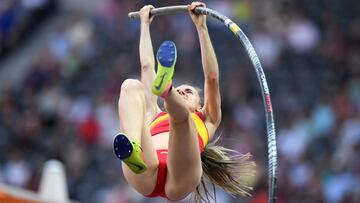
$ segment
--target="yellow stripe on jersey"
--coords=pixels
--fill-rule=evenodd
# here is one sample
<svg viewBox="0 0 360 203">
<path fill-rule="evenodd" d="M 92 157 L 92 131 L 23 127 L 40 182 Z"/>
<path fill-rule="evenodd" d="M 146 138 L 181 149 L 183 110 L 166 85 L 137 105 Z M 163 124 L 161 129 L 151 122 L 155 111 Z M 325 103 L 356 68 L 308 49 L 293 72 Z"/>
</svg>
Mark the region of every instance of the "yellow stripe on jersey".
<svg viewBox="0 0 360 203">
<path fill-rule="evenodd" d="M 191 113 L 192 120 L 194 121 L 196 129 L 198 133 L 202 139 L 204 146 L 207 145 L 209 138 L 208 132 L 204 122 L 202 120 L 197 114 L 193 113 Z M 168 119 L 169 119 L 169 114 L 165 114 L 157 118 L 152 122 L 149 125 L 149 129 L 151 129 L 155 127 L 160 123 Z"/>
<path fill-rule="evenodd" d="M 161 122 L 166 120 L 169 119 L 169 114 L 165 114 L 155 119 L 154 121 L 150 123 L 149 128 L 151 129 Z"/>
<path fill-rule="evenodd" d="M 196 128 L 198 133 L 202 139 L 204 146 L 206 146 L 208 142 L 209 138 L 208 132 L 204 122 L 203 121 L 197 114 L 193 113 L 191 115 L 193 120 L 195 123 Z"/>
</svg>

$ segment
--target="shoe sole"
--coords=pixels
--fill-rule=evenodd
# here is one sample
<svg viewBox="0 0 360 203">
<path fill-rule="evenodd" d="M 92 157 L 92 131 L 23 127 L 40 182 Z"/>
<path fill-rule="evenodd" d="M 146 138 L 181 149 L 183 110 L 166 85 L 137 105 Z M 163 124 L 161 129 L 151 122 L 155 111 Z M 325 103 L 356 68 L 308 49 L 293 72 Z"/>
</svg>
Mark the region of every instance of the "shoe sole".
<svg viewBox="0 0 360 203">
<path fill-rule="evenodd" d="M 113 149 L 116 156 L 118 158 L 124 162 L 130 169 L 132 171 L 137 174 L 144 173 L 147 169 L 147 168 L 144 162 L 141 157 L 141 149 L 139 145 L 134 142 L 131 142 L 124 134 L 120 133 L 114 137 Z"/>
<path fill-rule="evenodd" d="M 114 137 L 113 147 L 114 151 L 114 152 L 117 158 L 121 159 L 119 160 L 124 160 L 130 157 L 133 150 L 133 147 L 129 139 L 123 134 L 119 134 Z"/>
<path fill-rule="evenodd" d="M 175 65 L 177 57 L 177 51 L 174 42 L 170 41 L 166 41 L 161 44 L 161 45 L 158 50 L 157 55 L 157 63 L 158 63 L 156 76 L 152 86 L 152 91 L 155 95 L 160 96 L 165 92 L 170 81 L 172 80 L 174 72 Z"/>
</svg>

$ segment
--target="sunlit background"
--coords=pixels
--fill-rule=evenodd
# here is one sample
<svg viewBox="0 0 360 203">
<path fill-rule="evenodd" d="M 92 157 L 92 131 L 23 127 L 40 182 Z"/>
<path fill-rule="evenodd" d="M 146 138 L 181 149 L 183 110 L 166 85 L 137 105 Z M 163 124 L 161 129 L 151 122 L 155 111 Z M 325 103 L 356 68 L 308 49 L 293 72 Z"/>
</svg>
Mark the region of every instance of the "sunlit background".
<svg viewBox="0 0 360 203">
<path fill-rule="evenodd" d="M 127 12 L 139 10 L 143 5 L 152 4 L 156 7 L 185 4 L 191 1 L 73 0 L 0 0 L 0 183 L 34 191 L 38 190 L 43 164 L 50 159 L 57 159 L 64 163 L 70 199 L 85 203 L 160 203 L 166 200 L 144 198 L 129 187 L 122 176 L 121 164 L 112 153 L 112 138 L 119 129 L 119 119 L 117 113 L 117 102 L 122 81 L 127 78 L 138 78 L 140 74 L 138 47 L 139 43 L 139 21 L 127 19 Z M 360 2 L 355 0 L 213 0 L 205 1 L 208 7 L 218 11 L 227 16 L 239 25 L 251 40 L 261 60 L 269 85 L 272 98 L 278 145 L 278 203 L 356 203 L 360 201 Z M 223 24 L 208 18 L 208 26 L 220 66 L 223 119 L 217 135 L 222 135 L 221 144 L 244 153 L 251 152 L 258 167 L 257 182 L 250 198 L 232 198 L 218 189 L 218 203 L 267 203 L 267 139 L 263 105 L 259 86 L 254 69 L 241 44 Z M 178 48 L 178 59 L 174 81 L 176 85 L 186 83 L 202 87 L 203 79 L 198 38 L 193 24 L 187 13 L 156 17 L 150 27 L 155 51 L 163 40 L 173 40 Z"/>
</svg>

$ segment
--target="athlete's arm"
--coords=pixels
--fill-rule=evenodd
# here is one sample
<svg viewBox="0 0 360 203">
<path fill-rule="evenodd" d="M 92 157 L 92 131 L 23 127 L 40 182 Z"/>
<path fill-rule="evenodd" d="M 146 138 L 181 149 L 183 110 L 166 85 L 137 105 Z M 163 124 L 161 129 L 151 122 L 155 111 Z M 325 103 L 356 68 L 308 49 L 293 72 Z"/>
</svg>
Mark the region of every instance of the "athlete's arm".
<svg viewBox="0 0 360 203">
<path fill-rule="evenodd" d="M 148 5 L 143 7 L 140 11 L 140 19 L 141 23 L 140 32 L 139 53 L 141 66 L 141 81 L 143 84 L 145 89 L 146 105 L 147 117 L 153 118 L 160 110 L 157 104 L 157 98 L 151 91 L 151 85 L 155 77 L 155 63 L 153 50 L 150 32 L 150 25 L 153 18 L 149 18 L 150 10 L 155 7 Z"/>
<path fill-rule="evenodd" d="M 194 13 L 190 12 L 191 17 L 196 27 L 199 38 L 201 51 L 201 55 L 204 74 L 205 79 L 204 90 L 204 106 L 203 110 L 207 121 L 213 125 L 209 127 L 216 129 L 220 123 L 221 119 L 221 99 L 219 85 L 219 75 L 218 64 L 214 49 L 213 48 L 208 31 L 206 23 L 206 15 L 195 15 Z M 189 10 L 193 9 L 197 6 L 205 6 L 205 4 L 198 2 L 194 2 L 189 6 Z"/>
</svg>

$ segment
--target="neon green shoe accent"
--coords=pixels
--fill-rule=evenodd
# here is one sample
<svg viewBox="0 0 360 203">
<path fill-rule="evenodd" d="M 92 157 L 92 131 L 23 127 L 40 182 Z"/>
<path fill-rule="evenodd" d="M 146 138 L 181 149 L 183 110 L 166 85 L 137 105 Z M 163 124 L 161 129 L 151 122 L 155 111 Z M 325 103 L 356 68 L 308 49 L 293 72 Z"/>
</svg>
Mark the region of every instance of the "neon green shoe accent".
<svg viewBox="0 0 360 203">
<path fill-rule="evenodd" d="M 174 73 L 175 65 L 177 57 L 177 53 L 175 44 L 171 41 L 166 41 L 161 44 L 161 45 L 157 53 L 157 71 L 156 76 L 152 84 L 152 93 L 158 96 L 162 96 L 167 95 L 168 91 L 171 86 L 172 80 Z"/>
<path fill-rule="evenodd" d="M 134 173 L 139 174 L 145 172 L 147 169 L 146 165 L 143 160 L 142 157 L 142 152 L 140 147 L 138 143 L 132 142 L 133 147 L 133 151 L 130 156 L 129 158 L 123 160 L 123 161 Z"/>
<path fill-rule="evenodd" d="M 142 157 L 142 150 L 140 146 L 137 142 L 130 142 L 130 140 L 123 134 L 121 133 L 116 136 L 115 135 L 114 144 L 114 149 L 115 155 L 125 163 L 134 173 L 139 174 L 145 172 L 147 169 L 146 165 L 143 160 Z"/>
</svg>

